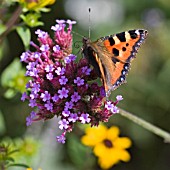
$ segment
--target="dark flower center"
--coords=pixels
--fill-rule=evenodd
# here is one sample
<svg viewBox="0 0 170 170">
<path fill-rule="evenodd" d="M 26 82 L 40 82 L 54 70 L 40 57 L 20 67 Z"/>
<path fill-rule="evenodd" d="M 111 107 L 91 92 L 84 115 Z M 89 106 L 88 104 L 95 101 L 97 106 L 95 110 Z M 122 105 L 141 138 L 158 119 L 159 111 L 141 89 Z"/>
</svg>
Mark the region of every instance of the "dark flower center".
<svg viewBox="0 0 170 170">
<path fill-rule="evenodd" d="M 111 141 L 107 139 L 106 139 L 103 141 L 106 147 L 111 148 L 113 147 L 113 145 Z"/>
</svg>

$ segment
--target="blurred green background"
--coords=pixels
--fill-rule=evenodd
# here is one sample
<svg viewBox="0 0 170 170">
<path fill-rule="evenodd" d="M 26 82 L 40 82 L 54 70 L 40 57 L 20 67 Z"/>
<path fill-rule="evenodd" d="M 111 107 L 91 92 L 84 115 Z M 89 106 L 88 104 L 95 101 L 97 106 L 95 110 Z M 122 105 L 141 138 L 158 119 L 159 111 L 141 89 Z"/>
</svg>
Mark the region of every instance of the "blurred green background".
<svg viewBox="0 0 170 170">
<path fill-rule="evenodd" d="M 137 55 L 137 58 L 133 61 L 131 69 L 127 79 L 127 84 L 121 86 L 113 92 L 111 98 L 114 99 L 117 94 L 121 94 L 125 99 L 118 105 L 122 108 L 170 132 L 170 0 L 144 0 L 142 1 L 130 0 L 58 0 L 51 7 L 51 11 L 43 14 L 41 19 L 46 26 L 38 27 L 49 32 L 51 26 L 55 24 L 55 19 L 69 19 L 76 20 L 77 24 L 73 28 L 74 31 L 88 37 L 89 21 L 89 17 L 88 8 L 91 7 L 90 20 L 91 39 L 94 40 L 104 36 L 132 29 L 140 28 L 147 29 L 149 34 L 147 39 Z M 72 133 L 68 135 L 67 143 L 64 145 L 58 144 L 55 140 L 55 136 L 60 133 L 57 127 L 57 118 L 46 122 L 40 122 L 34 123 L 31 127 L 27 128 L 25 124 L 25 119 L 31 111 L 27 102 L 20 102 L 21 94 L 13 91 L 16 83 L 16 88 L 19 87 L 18 77 L 22 77 L 21 65 L 16 63 L 24 49 L 22 42 L 15 30 L 8 34 L 0 45 L 0 76 L 1 80 L 0 89 L 0 139 L 8 138 L 15 139 L 22 138 L 26 136 L 30 136 L 40 144 L 40 148 L 30 161 L 30 165 L 36 169 L 40 166 L 43 170 L 88 169 L 100 169 L 97 165 L 96 159 L 90 155 L 91 157 L 87 159 L 84 150 L 87 150 L 81 146 L 79 138 L 79 132 L 77 132 L 76 127 Z M 166 143 L 159 137 L 147 131 L 141 127 L 128 120 L 120 115 L 114 115 L 108 123 L 109 126 L 116 125 L 120 127 L 122 136 L 129 136 L 134 143 L 130 150 L 132 158 L 130 162 L 118 164 L 111 169 L 118 170 L 170 170 L 170 145 Z M 10 85 L 8 79 L 14 74 L 16 81 L 14 84 Z M 35 40 L 34 31 L 38 28 L 31 28 L 32 39 Z M 74 35 L 74 41 L 81 41 L 81 37 Z M 15 5 L 8 9 L 10 13 L 15 9 Z M 11 92 L 16 94 L 9 98 Z M 73 53 L 77 53 L 79 49 L 75 49 Z"/>
</svg>

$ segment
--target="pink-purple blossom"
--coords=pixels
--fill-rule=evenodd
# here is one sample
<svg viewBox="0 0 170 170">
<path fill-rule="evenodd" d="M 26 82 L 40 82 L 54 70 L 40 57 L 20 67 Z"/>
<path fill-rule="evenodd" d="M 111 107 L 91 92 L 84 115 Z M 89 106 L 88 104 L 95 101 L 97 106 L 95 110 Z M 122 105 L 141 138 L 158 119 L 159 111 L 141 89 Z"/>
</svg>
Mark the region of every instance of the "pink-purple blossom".
<svg viewBox="0 0 170 170">
<path fill-rule="evenodd" d="M 66 110 L 65 109 L 62 113 L 63 116 L 65 117 L 69 117 L 70 113 L 70 111 Z"/>
<path fill-rule="evenodd" d="M 21 100 L 24 101 L 26 101 L 24 100 L 28 97 L 26 92 L 25 91 L 22 95 Z"/>
<path fill-rule="evenodd" d="M 91 70 L 92 69 L 87 67 L 87 66 L 83 66 L 85 67 L 82 67 L 82 73 L 84 73 L 86 75 L 90 75 Z"/>
<path fill-rule="evenodd" d="M 34 33 L 37 35 L 38 45 L 31 41 L 30 44 L 34 49 L 33 51 L 28 51 L 21 54 L 20 61 L 26 63 L 26 76 L 31 78 L 26 85 L 27 92 L 22 93 L 21 101 L 29 100 L 29 106 L 36 109 L 36 112 L 32 111 L 26 119 L 26 125 L 29 126 L 35 121 L 52 119 L 55 115 L 60 118 L 58 124 L 59 128 L 63 133 L 55 138 L 60 143 L 65 143 L 67 133 L 72 131 L 75 123 L 90 124 L 93 126 L 97 126 L 101 122 L 107 122 L 111 116 L 119 111 L 116 105 L 123 99 L 121 95 L 118 95 L 115 102 L 106 100 L 106 94 L 103 86 L 99 86 L 96 82 L 98 75 L 85 58 L 78 59 L 76 55 L 72 54 L 72 28 L 73 24 L 76 24 L 76 21 L 66 20 L 56 20 L 57 24 L 51 27 L 54 32 L 54 38 L 50 37 L 49 33 L 39 29 Z"/>
<path fill-rule="evenodd" d="M 75 113 L 71 113 L 69 117 L 68 118 L 69 122 L 71 122 L 75 123 L 78 119 L 78 115 Z"/>
<path fill-rule="evenodd" d="M 46 105 L 43 106 L 45 106 L 47 110 L 52 112 L 53 110 L 53 103 L 49 102 L 51 101 L 46 101 L 48 102 L 44 104 Z"/>
<path fill-rule="evenodd" d="M 59 78 L 60 85 L 65 85 L 68 81 L 68 80 L 65 76 L 61 76 L 60 80 Z"/>
<path fill-rule="evenodd" d="M 53 64 L 49 64 L 51 65 L 46 65 L 45 69 L 47 73 L 50 72 L 51 72 L 55 69 L 54 68 Z"/>
<path fill-rule="evenodd" d="M 64 144 L 66 139 L 65 136 L 65 134 L 63 134 L 61 135 L 56 137 L 56 140 L 60 143 Z"/>
<path fill-rule="evenodd" d="M 43 30 L 37 29 L 39 30 L 35 31 L 35 34 L 37 34 L 39 38 L 43 38 L 47 36 L 48 35 L 47 32 L 41 31 Z"/>
<path fill-rule="evenodd" d="M 59 24 L 55 24 L 57 25 L 51 27 L 51 30 L 55 31 L 59 31 L 62 30 L 62 26 L 61 28 Z"/>
<path fill-rule="evenodd" d="M 76 21 L 72 21 L 68 19 L 66 22 L 70 25 L 76 24 Z"/>
<path fill-rule="evenodd" d="M 29 126 L 31 125 L 33 121 L 36 116 L 36 114 L 33 110 L 30 114 L 31 115 L 27 117 L 26 120 L 26 125 Z"/>
<path fill-rule="evenodd" d="M 29 56 L 28 52 L 23 52 L 21 56 L 20 57 L 20 61 L 22 62 L 26 62 L 29 57 Z"/>
<path fill-rule="evenodd" d="M 48 80 L 52 80 L 54 76 L 53 75 L 52 73 L 48 73 L 46 76 L 46 77 Z"/>
<path fill-rule="evenodd" d="M 69 122 L 65 119 L 63 119 L 59 121 L 59 129 L 64 130 L 62 129 L 67 129 L 68 127 Z"/>
<path fill-rule="evenodd" d="M 89 118 L 89 114 L 86 113 L 85 115 L 83 112 L 79 118 L 79 120 L 80 120 L 82 124 L 89 123 L 91 119 Z"/>
<path fill-rule="evenodd" d="M 46 45 L 42 44 L 42 46 L 40 48 L 41 51 L 44 52 L 48 51 L 50 48 L 48 44 L 44 44 Z"/>
<path fill-rule="evenodd" d="M 119 101 L 123 100 L 123 97 L 121 95 L 117 95 L 119 96 L 116 96 L 117 101 Z"/>
<path fill-rule="evenodd" d="M 68 97 L 68 93 L 69 91 L 64 87 L 63 86 L 61 90 L 58 90 L 59 97 L 60 99 L 67 98 Z"/>
<path fill-rule="evenodd" d="M 38 96 L 39 95 L 33 92 L 31 92 L 29 96 L 31 100 L 32 99 L 36 99 Z"/>
<path fill-rule="evenodd" d="M 68 64 L 73 61 L 75 61 L 76 57 L 75 55 L 70 55 L 66 57 L 65 56 L 64 60 L 66 64 Z"/>
<path fill-rule="evenodd" d="M 73 102 L 71 100 L 70 102 L 66 102 L 65 105 L 64 110 L 72 109 L 73 107 Z"/>
<path fill-rule="evenodd" d="M 59 100 L 59 97 L 56 93 L 52 98 L 53 101 L 56 102 Z"/>
<path fill-rule="evenodd" d="M 57 67 L 57 69 L 55 71 L 56 74 L 59 75 L 63 75 L 65 72 L 65 68 Z"/>
<path fill-rule="evenodd" d="M 53 45 L 53 51 L 57 53 L 58 52 L 60 51 L 60 46 L 59 45 L 55 45 L 54 47 Z"/>
<path fill-rule="evenodd" d="M 80 100 L 81 98 L 81 96 L 77 93 L 79 92 L 74 92 L 74 93 L 71 97 L 71 101 L 74 102 L 76 102 Z"/>
<path fill-rule="evenodd" d="M 37 105 L 36 102 L 36 100 L 34 99 L 30 99 L 29 102 L 29 106 L 33 108 L 34 107 Z"/>
<path fill-rule="evenodd" d="M 45 103 L 47 100 L 50 100 L 51 96 L 49 92 L 47 91 L 43 92 L 45 93 L 41 93 L 41 96 L 40 96 Z"/>
<path fill-rule="evenodd" d="M 40 84 L 34 83 L 32 85 L 32 91 L 35 95 L 36 94 L 40 91 Z"/>
<path fill-rule="evenodd" d="M 74 79 L 74 83 L 78 85 L 77 86 L 85 85 L 84 84 L 84 79 L 81 79 L 80 77 L 76 77 L 78 78 Z"/>
</svg>

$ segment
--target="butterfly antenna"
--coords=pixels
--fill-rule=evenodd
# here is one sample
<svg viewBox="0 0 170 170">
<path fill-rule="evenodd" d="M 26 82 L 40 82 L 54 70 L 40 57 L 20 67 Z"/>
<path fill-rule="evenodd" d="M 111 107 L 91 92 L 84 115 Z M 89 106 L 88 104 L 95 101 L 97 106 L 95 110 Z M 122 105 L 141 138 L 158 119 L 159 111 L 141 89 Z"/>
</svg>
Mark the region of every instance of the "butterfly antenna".
<svg viewBox="0 0 170 170">
<path fill-rule="evenodd" d="M 72 33 L 83 38 L 84 38 L 84 36 L 72 30 Z"/>
<path fill-rule="evenodd" d="M 91 32 L 91 20 L 90 16 L 91 8 L 89 8 L 89 38 L 90 40 Z"/>
</svg>

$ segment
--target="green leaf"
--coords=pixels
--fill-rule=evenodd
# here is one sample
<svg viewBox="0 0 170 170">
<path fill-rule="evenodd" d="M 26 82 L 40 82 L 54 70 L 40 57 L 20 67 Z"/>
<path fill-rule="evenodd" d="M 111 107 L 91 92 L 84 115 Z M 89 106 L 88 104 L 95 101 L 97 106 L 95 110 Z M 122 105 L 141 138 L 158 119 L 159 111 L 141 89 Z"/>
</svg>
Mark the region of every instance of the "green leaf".
<svg viewBox="0 0 170 170">
<path fill-rule="evenodd" d="M 79 169 L 84 169 L 81 167 L 86 167 L 86 169 L 90 169 L 90 168 L 94 163 L 95 159 L 92 155 L 91 152 L 92 152 L 91 148 L 85 146 L 81 144 L 79 139 L 73 134 L 69 134 L 69 139 L 67 140 L 68 152 L 69 156 L 71 160 L 78 168 Z"/>
<path fill-rule="evenodd" d="M 14 158 L 10 157 L 7 157 L 6 160 L 8 163 L 13 162 L 15 162 Z"/>
<path fill-rule="evenodd" d="M 41 18 L 41 14 L 39 13 L 29 13 L 25 15 L 21 14 L 23 15 L 20 15 L 20 16 L 27 26 L 28 25 L 30 27 L 35 27 L 44 25 L 44 23 L 40 21 L 39 22 L 39 18 Z"/>
<path fill-rule="evenodd" d="M 5 134 L 5 130 L 6 131 L 4 118 L 2 112 L 0 110 L 0 134 L 1 136 L 4 132 Z"/>
<path fill-rule="evenodd" d="M 10 164 L 9 167 L 13 166 L 17 166 L 27 168 L 31 167 L 30 166 L 23 164 L 19 164 L 15 163 L 17 164 Z"/>
<path fill-rule="evenodd" d="M 1 34 L 6 30 L 6 26 L 0 23 L 0 34 Z"/>
<path fill-rule="evenodd" d="M 9 89 L 4 93 L 4 97 L 8 99 L 9 99 L 13 98 L 16 94 L 17 93 L 16 90 L 12 89 Z"/>
<path fill-rule="evenodd" d="M 6 88 L 6 90 L 5 97 L 7 98 L 11 98 L 15 96 L 17 92 L 23 92 L 25 90 L 25 86 L 28 80 L 28 78 L 24 76 L 25 71 L 22 68 L 22 66 L 18 58 L 14 60 L 3 72 L 1 78 L 1 83 L 4 88 Z"/>
<path fill-rule="evenodd" d="M 30 29 L 27 27 L 22 27 L 24 26 L 20 27 L 16 27 L 18 28 L 16 29 L 18 34 L 22 40 L 23 43 L 26 50 L 30 49 L 29 48 L 31 37 Z"/>
<path fill-rule="evenodd" d="M 12 155 L 11 154 L 21 151 L 18 149 L 14 149 L 16 150 L 13 150 L 9 152 L 8 151 L 8 155 Z"/>
<path fill-rule="evenodd" d="M 41 8 L 40 11 L 45 12 L 50 12 L 52 10 L 49 8 L 43 7 L 45 8 Z"/>
<path fill-rule="evenodd" d="M 12 79 L 17 76 L 19 72 L 22 68 L 21 64 L 19 60 L 20 59 L 16 59 L 3 71 L 1 79 L 2 86 L 8 86 L 9 88 L 10 84 L 9 86 L 11 79 Z"/>
</svg>

